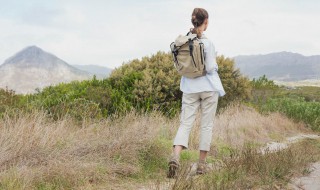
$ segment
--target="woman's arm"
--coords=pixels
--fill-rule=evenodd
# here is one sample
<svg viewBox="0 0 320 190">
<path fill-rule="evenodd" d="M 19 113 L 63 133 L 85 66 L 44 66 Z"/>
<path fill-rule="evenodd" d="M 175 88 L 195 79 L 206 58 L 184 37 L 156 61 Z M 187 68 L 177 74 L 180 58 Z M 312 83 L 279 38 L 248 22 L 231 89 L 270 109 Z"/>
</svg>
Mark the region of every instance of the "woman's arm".
<svg viewBox="0 0 320 190">
<path fill-rule="evenodd" d="M 215 70 L 217 73 L 218 69 L 218 66 L 216 62 L 216 55 L 215 48 L 213 42 L 212 43 L 209 39 L 208 41 L 208 45 L 206 49 L 205 47 L 205 59 L 206 69 L 207 73 L 213 73 Z"/>
</svg>

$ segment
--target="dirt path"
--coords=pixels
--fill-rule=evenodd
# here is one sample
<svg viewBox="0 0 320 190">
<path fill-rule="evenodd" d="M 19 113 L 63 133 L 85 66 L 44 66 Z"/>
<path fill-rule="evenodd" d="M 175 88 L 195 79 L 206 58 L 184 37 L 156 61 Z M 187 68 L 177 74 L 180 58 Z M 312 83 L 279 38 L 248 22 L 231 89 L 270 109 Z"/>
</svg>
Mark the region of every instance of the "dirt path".
<svg viewBox="0 0 320 190">
<path fill-rule="evenodd" d="M 320 136 L 319 135 L 311 134 L 298 134 L 298 135 L 291 137 L 286 138 L 286 140 L 282 142 L 268 142 L 266 146 L 261 148 L 260 150 L 263 154 L 264 153 L 267 151 L 272 152 L 281 150 L 286 148 L 291 144 L 303 139 L 308 138 L 315 139 L 320 138 Z"/>
<path fill-rule="evenodd" d="M 298 177 L 300 178 L 294 178 L 290 180 L 292 181 L 288 184 L 288 188 L 296 190 L 320 190 L 320 162 L 317 162 L 312 164 L 309 168 L 310 173 L 306 176 Z M 286 139 L 286 141 L 280 143 L 278 142 L 272 142 L 267 144 L 266 147 L 262 148 L 261 150 L 263 153 L 267 151 L 278 151 L 287 148 L 289 144 L 297 142 L 299 140 L 307 138 L 311 138 L 315 139 L 320 137 L 319 135 L 312 135 L 300 134 L 302 135 L 297 135 Z"/>
<path fill-rule="evenodd" d="M 312 164 L 309 169 L 311 171 L 309 175 L 298 178 L 293 178 L 289 184 L 288 183 L 288 187 L 289 189 L 298 190 L 320 190 L 320 162 L 317 162 Z M 281 151 L 282 150 L 288 147 L 290 144 L 298 142 L 300 140 L 308 138 L 315 139 L 320 138 L 320 136 L 319 135 L 309 134 L 299 134 L 297 135 L 292 137 L 286 138 L 286 140 L 282 142 L 274 142 L 266 143 L 268 144 L 260 149 L 260 150 L 263 154 L 267 152 Z M 139 188 L 137 189 L 143 190 L 150 189 L 154 189 L 169 190 L 172 186 L 174 182 L 174 180 L 169 180 L 168 178 L 167 182 L 159 184 L 159 185 L 152 186 Z M 196 171 L 196 163 L 194 163 L 190 166 L 191 168 L 189 173 L 189 177 L 194 176 Z M 209 168 L 214 168 L 214 166 L 209 164 Z"/>
<path fill-rule="evenodd" d="M 309 169 L 311 172 L 309 175 L 298 178 L 296 178 L 292 179 L 289 185 L 289 188 L 296 190 L 320 190 L 320 162 L 318 162 L 313 164 L 312 164 Z"/>
</svg>

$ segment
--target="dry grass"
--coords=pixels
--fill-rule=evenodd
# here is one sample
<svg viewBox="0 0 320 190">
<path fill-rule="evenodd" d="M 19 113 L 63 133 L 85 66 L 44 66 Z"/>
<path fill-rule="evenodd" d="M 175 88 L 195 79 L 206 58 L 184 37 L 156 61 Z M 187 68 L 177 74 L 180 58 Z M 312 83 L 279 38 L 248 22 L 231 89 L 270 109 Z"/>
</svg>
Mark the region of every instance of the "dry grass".
<svg viewBox="0 0 320 190">
<path fill-rule="evenodd" d="M 273 113 L 269 115 L 262 115 L 252 108 L 247 107 L 240 105 L 234 105 L 228 108 L 221 114 L 216 117 L 213 132 L 212 154 L 221 146 L 227 147 L 240 148 L 245 144 L 248 143 L 259 146 L 271 141 L 282 141 L 287 137 L 302 133 L 313 133 L 311 130 L 307 129 L 303 123 L 297 123 L 278 113 Z M 200 120 L 198 116 L 194 127 L 192 130 L 190 140 L 190 149 L 195 149 L 196 151 L 198 147 L 199 137 Z"/>
<path fill-rule="evenodd" d="M 139 115 L 132 112 L 121 118 L 92 121 L 75 122 L 70 118 L 64 118 L 56 121 L 49 119 L 43 112 L 36 112 L 29 114 L 17 114 L 13 116 L 7 116 L 0 120 L 0 189 L 131 189 L 139 183 L 144 183 L 145 180 L 159 178 L 161 182 L 165 177 L 166 163 L 171 151 L 171 144 L 179 124 L 179 117 L 170 120 L 157 113 L 153 113 L 146 115 Z M 278 114 L 263 116 L 251 109 L 240 106 L 233 106 L 217 117 L 213 137 L 213 150 L 210 155 L 222 144 L 233 147 L 239 146 L 248 141 L 263 143 L 276 138 L 280 139 L 297 133 L 306 132 L 302 124 L 297 124 Z M 198 137 L 199 119 L 197 119 L 190 141 L 190 151 L 197 150 L 198 144 Z"/>
<path fill-rule="evenodd" d="M 53 121 L 49 119 L 42 113 L 37 112 L 29 115 L 17 115 L 13 118 L 6 118 L 0 121 L 0 189 L 30 189 L 34 188 L 47 189 L 55 189 L 81 187 L 86 186 L 86 188 L 106 181 L 112 183 L 124 177 L 139 175 L 143 170 L 141 159 L 142 153 L 147 152 L 148 155 L 152 146 L 158 146 L 160 160 L 170 153 L 156 143 L 163 127 L 170 127 L 170 123 L 163 117 L 157 114 L 153 114 L 148 116 L 140 116 L 134 113 L 129 113 L 126 117 L 115 120 L 116 121 L 105 120 L 93 122 L 88 121 L 79 126 L 69 118 L 65 118 L 58 121 Z"/>
<path fill-rule="evenodd" d="M 310 163 L 320 160 L 320 140 L 309 139 L 293 144 L 287 149 L 277 152 L 268 152 L 264 154 L 257 151 L 257 149 L 247 146 L 240 150 L 233 152 L 232 156 L 223 158 L 222 162 L 223 166 L 210 171 L 207 175 L 192 177 L 193 178 L 188 177 L 188 172 L 185 172 L 187 167 L 184 167 L 176 180 L 172 183 L 168 185 L 167 184 L 159 185 L 159 189 L 165 189 L 182 190 L 186 189 L 195 190 L 238 189 L 292 189 L 288 187 L 288 183 L 292 177 L 308 173 L 307 169 Z"/>
</svg>

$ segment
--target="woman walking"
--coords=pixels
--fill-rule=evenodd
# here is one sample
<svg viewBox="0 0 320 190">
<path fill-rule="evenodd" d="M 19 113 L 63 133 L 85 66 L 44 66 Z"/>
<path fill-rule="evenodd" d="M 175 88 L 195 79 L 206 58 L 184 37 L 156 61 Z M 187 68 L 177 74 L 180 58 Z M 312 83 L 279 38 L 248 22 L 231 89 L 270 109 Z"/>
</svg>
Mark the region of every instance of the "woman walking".
<svg viewBox="0 0 320 190">
<path fill-rule="evenodd" d="M 195 8 L 193 11 L 191 21 L 194 27 L 191 29 L 191 33 L 196 34 L 204 45 L 205 66 L 207 74 L 196 78 L 189 78 L 182 76 L 180 84 L 180 89 L 183 93 L 182 102 L 182 108 L 180 121 L 180 125 L 173 143 L 173 152 L 169 162 L 169 168 L 168 177 L 172 178 L 176 176 L 179 165 L 180 167 L 179 160 L 181 151 L 188 148 L 189 135 L 195 119 L 197 110 L 200 108 L 201 112 L 201 125 L 199 149 L 199 158 L 196 174 L 204 174 L 206 171 L 206 158 L 211 145 L 213 124 L 218 102 L 218 97 L 223 96 L 225 92 L 218 74 L 218 67 L 216 60 L 215 48 L 212 42 L 204 36 L 203 32 L 207 29 L 209 22 L 209 16 L 207 11 L 202 8 Z"/>
</svg>

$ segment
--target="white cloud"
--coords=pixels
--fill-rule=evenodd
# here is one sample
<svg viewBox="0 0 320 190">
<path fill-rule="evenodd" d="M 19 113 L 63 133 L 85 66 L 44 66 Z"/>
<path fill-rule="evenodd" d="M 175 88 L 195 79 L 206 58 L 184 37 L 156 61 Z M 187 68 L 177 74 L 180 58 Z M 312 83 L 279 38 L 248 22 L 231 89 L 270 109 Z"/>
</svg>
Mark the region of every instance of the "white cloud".
<svg viewBox="0 0 320 190">
<path fill-rule="evenodd" d="M 65 1 L 59 0 L 47 2 L 36 0 L 31 0 L 24 4 L 14 1 L 0 3 L 5 5 L 0 8 L 0 63 L 13 54 L 28 45 L 36 45 L 54 54 L 72 64 L 97 64 L 112 67 L 120 66 L 124 62 L 160 51 L 169 51 L 169 44 L 180 34 L 186 33 L 191 26 L 190 19 L 193 7 L 203 7 L 208 10 L 210 17 L 210 24 L 206 35 L 214 41 L 218 53 L 228 56 L 233 56 L 241 54 L 255 54 L 279 51 L 292 51 L 307 55 L 320 54 L 320 39 L 318 35 L 320 31 L 320 21 L 319 17 L 320 3 L 316 1 L 278 0 L 263 1 L 259 0 L 245 0 L 239 1 L 233 0 L 219 1 L 215 0 L 189 1 L 174 0 L 154 1 L 139 0 L 134 2 L 122 0 L 118 1 Z"/>
</svg>

